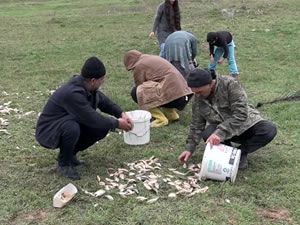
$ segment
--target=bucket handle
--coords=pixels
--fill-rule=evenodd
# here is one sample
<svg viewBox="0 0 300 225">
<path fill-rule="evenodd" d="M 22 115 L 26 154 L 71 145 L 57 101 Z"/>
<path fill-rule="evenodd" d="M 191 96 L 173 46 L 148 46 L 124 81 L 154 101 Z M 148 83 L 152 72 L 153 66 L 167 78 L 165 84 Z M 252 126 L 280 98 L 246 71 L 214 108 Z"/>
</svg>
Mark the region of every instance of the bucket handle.
<svg viewBox="0 0 300 225">
<path fill-rule="evenodd" d="M 128 131 L 128 133 L 132 134 L 138 137 L 141 137 L 145 135 L 150 129 L 151 128 L 147 129 L 146 129 L 144 133 L 140 135 L 137 134 L 133 132 Z"/>
<path fill-rule="evenodd" d="M 134 135 L 137 137 L 141 137 L 145 135 L 150 129 L 150 126 L 148 130 L 147 128 L 144 133 L 140 135 L 137 134 L 133 132 L 129 131 L 127 132 Z M 145 114 L 143 118 L 144 120 L 145 122 L 146 120 L 147 114 L 146 116 Z"/>
</svg>

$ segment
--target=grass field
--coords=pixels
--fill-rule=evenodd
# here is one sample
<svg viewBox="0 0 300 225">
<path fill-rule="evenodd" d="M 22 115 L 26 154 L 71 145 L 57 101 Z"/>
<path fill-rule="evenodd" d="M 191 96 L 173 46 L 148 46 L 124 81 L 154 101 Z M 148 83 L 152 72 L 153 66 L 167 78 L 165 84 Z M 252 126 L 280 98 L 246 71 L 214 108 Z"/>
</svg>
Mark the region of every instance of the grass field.
<svg viewBox="0 0 300 225">
<path fill-rule="evenodd" d="M 146 225 L 183 225 L 214 224 L 218 225 L 279 224 L 300 224 L 300 146 L 299 142 L 300 126 L 300 102 L 286 102 L 264 106 L 260 110 L 265 119 L 270 119 L 277 125 L 278 135 L 269 145 L 249 156 L 250 163 L 247 171 L 239 171 L 235 184 L 210 181 L 198 183 L 203 187 L 208 185 L 208 191 L 189 198 L 179 196 L 175 199 L 168 199 L 169 186 L 163 185 L 157 194 L 147 191 L 140 187 L 141 194 L 149 198 L 160 197 L 158 201 L 152 204 L 137 201 L 134 197 L 123 198 L 112 192 L 115 201 L 93 197 L 84 193 L 82 189 L 94 192 L 100 188 L 96 176 L 108 177 L 107 168 L 121 168 L 126 163 L 149 158 L 153 155 L 158 158 L 164 168 L 174 168 L 184 171 L 177 161 L 178 155 L 184 150 L 191 117 L 191 103 L 184 111 L 180 112 L 181 121 L 167 127 L 151 130 L 151 142 L 143 146 L 130 146 L 125 144 L 122 135 L 114 133 L 78 156 L 88 161 L 88 166 L 77 168 L 83 179 L 72 182 L 79 190 L 74 199 L 62 209 L 52 208 L 52 199 L 55 193 L 70 181 L 56 174 L 56 158 L 58 151 L 45 149 L 36 142 L 34 136 L 37 118 L 52 91 L 68 80 L 72 74 L 78 74 L 84 62 L 88 57 L 96 55 L 105 63 L 107 70 L 106 81 L 102 90 L 126 111 L 137 109 L 130 96 L 130 91 L 133 85 L 132 74 L 126 70 L 123 64 L 123 56 L 126 51 L 136 49 L 144 53 L 157 55 L 159 51 L 157 41 L 148 39 L 159 0 L 55 0 L 0 0 L 0 105 L 10 108 L 10 113 L 1 112 L 0 116 L 8 125 L 1 124 L 0 129 L 7 129 L 7 133 L 0 131 L 0 224 L 53 224 Z M 237 59 L 242 84 L 247 91 L 250 103 L 265 102 L 278 97 L 294 93 L 300 89 L 300 69 L 298 63 L 300 59 L 300 2 L 296 0 L 181 0 L 182 29 L 193 31 L 199 42 L 199 54 L 196 58 L 202 68 L 209 64 L 208 46 L 205 40 L 207 32 L 217 30 L 228 30 L 232 32 L 237 48 Z M 191 159 L 191 163 L 201 163 L 204 147 L 202 142 Z M 218 73 L 228 74 L 227 63 L 218 66 Z"/>
</svg>

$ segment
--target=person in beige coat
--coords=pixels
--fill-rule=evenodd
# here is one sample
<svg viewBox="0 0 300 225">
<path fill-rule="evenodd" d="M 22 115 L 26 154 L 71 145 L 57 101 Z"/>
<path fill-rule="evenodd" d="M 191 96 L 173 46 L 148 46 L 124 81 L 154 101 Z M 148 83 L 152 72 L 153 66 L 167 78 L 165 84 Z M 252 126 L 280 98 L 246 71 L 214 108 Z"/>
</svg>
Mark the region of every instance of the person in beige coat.
<svg viewBox="0 0 300 225">
<path fill-rule="evenodd" d="M 153 55 L 143 54 L 136 50 L 131 50 L 126 53 L 124 57 L 124 65 L 128 71 L 133 71 L 135 86 L 132 90 L 131 95 L 134 101 L 138 103 L 140 109 L 149 111 L 155 120 L 151 123 L 151 127 L 162 127 L 168 125 L 170 122 L 179 120 L 179 116 L 176 111 L 176 109 L 183 110 L 193 95 L 193 93 L 186 83 L 186 81 L 177 69 L 170 63 L 166 60 L 158 56 Z"/>
</svg>

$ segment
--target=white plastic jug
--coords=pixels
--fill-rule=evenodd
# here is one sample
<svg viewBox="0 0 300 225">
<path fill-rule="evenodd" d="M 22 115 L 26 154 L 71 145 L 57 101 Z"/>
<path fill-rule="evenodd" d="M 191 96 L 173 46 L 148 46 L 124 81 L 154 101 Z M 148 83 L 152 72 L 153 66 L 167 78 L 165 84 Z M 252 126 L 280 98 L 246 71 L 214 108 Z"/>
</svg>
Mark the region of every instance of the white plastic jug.
<svg viewBox="0 0 300 225">
<path fill-rule="evenodd" d="M 53 207 L 61 208 L 62 207 L 74 197 L 74 196 L 78 191 L 76 187 L 71 183 L 69 183 L 69 184 L 65 186 L 54 195 L 53 200 Z"/>
</svg>

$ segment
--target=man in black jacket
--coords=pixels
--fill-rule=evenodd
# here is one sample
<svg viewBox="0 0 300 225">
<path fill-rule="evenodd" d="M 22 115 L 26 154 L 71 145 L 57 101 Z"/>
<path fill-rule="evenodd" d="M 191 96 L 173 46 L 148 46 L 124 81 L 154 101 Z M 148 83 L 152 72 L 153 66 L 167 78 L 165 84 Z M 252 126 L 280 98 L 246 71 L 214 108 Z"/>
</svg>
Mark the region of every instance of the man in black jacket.
<svg viewBox="0 0 300 225">
<path fill-rule="evenodd" d="M 118 105 L 113 102 L 101 92 L 97 90 L 104 82 L 104 76 L 106 72 L 104 65 L 97 57 L 90 57 L 84 64 L 81 71 L 81 75 L 76 75 L 71 78 L 69 82 L 57 89 L 49 99 L 43 110 L 37 122 L 36 135 L 37 141 L 44 147 L 51 149 L 59 148 L 60 150 L 58 157 L 58 166 L 57 170 L 61 175 L 74 180 L 81 179 L 74 167 L 83 163 L 83 161 L 77 159 L 76 155 L 79 151 L 83 151 L 99 140 L 104 138 L 110 130 L 117 128 L 127 131 L 133 129 L 133 122 L 122 110 Z M 96 112 L 97 107 L 103 112 L 111 115 L 119 119 L 106 116 Z"/>
<path fill-rule="evenodd" d="M 238 78 L 239 74 L 236 63 L 235 56 L 235 44 L 232 37 L 231 33 L 227 31 L 219 31 L 217 32 L 209 32 L 207 35 L 207 42 L 209 42 L 209 48 L 210 52 L 211 62 L 209 66 L 209 69 L 214 72 L 216 69 L 216 64 L 222 64 L 226 58 L 228 61 L 229 68 L 231 73 L 234 78 Z"/>
</svg>

